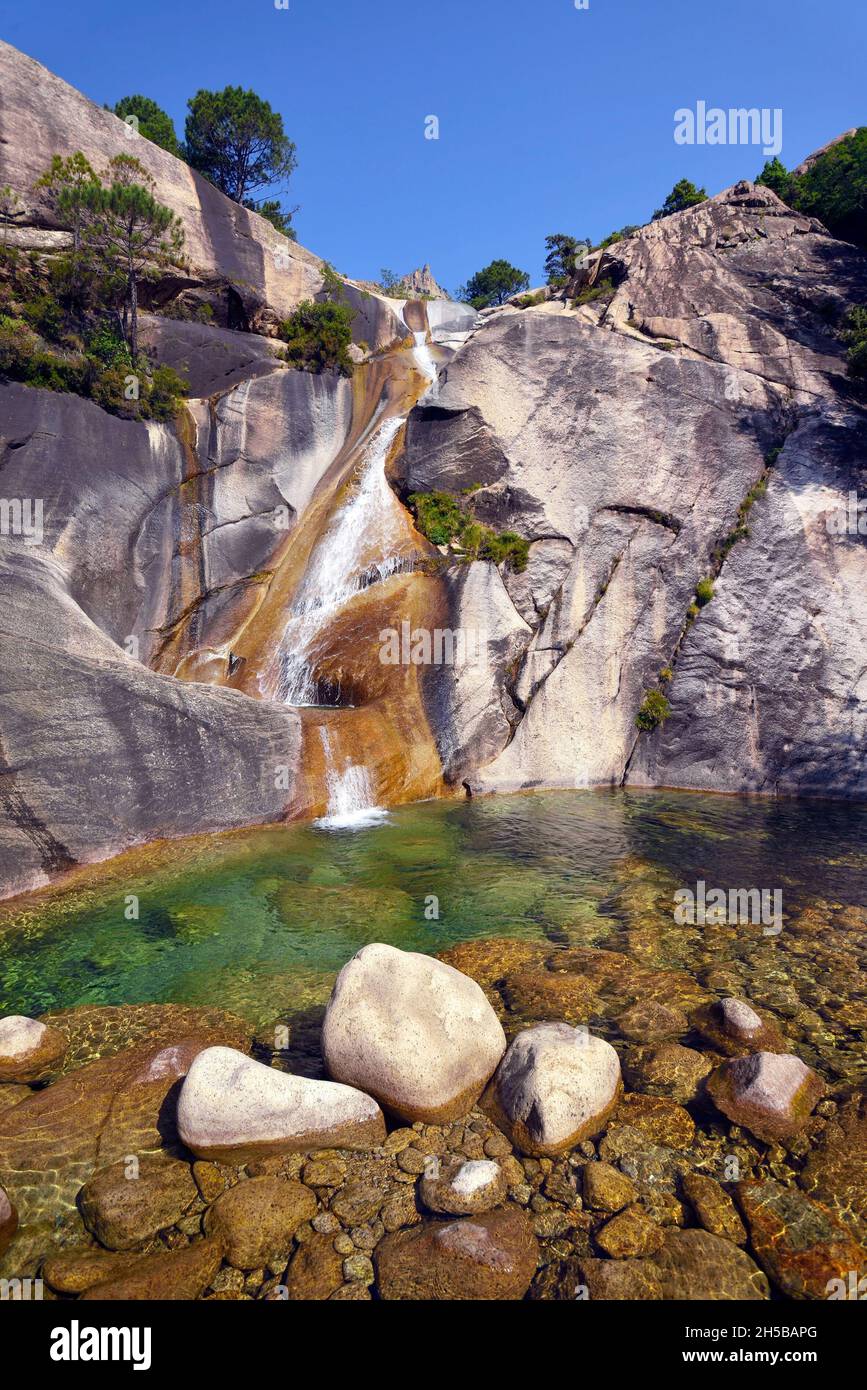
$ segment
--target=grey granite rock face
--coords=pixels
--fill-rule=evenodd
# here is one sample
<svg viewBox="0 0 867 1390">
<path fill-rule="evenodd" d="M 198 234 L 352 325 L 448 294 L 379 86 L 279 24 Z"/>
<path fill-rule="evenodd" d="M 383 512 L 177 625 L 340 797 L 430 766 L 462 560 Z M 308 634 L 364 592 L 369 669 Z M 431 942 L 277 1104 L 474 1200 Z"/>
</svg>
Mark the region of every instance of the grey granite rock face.
<svg viewBox="0 0 867 1390">
<path fill-rule="evenodd" d="M 527 572 L 504 577 L 516 614 L 534 630 L 518 663 L 502 661 L 491 711 L 514 710 L 498 753 L 486 760 L 469 738 L 451 737 L 467 758 L 451 772 L 476 792 L 601 784 L 670 785 L 708 789 L 863 796 L 867 783 L 863 663 L 867 618 L 864 536 L 833 532 L 853 490 L 862 489 L 867 417 L 846 381 L 844 348 L 832 322 L 867 295 L 867 258 L 828 236 L 819 223 L 788 210 L 770 190 L 743 183 L 694 209 L 651 225 L 597 258 L 595 281 L 611 280 L 611 294 L 571 311 L 567 306 L 492 313 L 443 374 L 437 400 L 417 407 L 410 419 L 401 490 L 463 489 L 482 483 L 473 498 L 477 519 L 500 530 L 513 529 L 532 541 Z M 639 734 L 635 718 L 648 689 L 663 690 L 673 713 L 660 729 Z M 762 479 L 768 486 L 751 507 L 747 533 L 727 550 L 743 502 Z M 714 577 L 715 596 L 692 622 L 689 611 L 698 581 Z M 464 701 L 455 682 L 451 711 L 460 726 Z M 438 694 L 443 710 L 450 702 L 440 676 Z"/>
</svg>

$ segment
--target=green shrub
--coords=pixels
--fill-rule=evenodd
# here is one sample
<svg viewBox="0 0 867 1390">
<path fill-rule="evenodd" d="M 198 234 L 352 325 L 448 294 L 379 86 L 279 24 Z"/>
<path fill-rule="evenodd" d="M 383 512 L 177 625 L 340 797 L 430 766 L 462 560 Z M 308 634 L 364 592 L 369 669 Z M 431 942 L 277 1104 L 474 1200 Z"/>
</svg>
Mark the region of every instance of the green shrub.
<svg viewBox="0 0 867 1390">
<path fill-rule="evenodd" d="M 176 415 L 189 391 L 189 383 L 172 368 L 166 365 L 161 365 L 154 368 L 146 384 L 145 403 L 150 418 L 159 421 L 169 421 Z"/>
<path fill-rule="evenodd" d="M 523 572 L 527 567 L 530 543 L 512 531 L 499 533 L 477 521 L 471 512 L 465 511 L 456 497 L 446 491 L 435 491 L 428 493 L 412 493 L 409 498 L 419 531 L 434 544 L 441 546 L 453 543 L 460 547 L 464 561 L 487 560 L 499 565 L 506 564 L 516 573 Z M 477 489 L 478 485 L 463 490 L 463 495 L 467 496 Z"/>
<path fill-rule="evenodd" d="M 601 298 L 614 293 L 615 287 L 611 279 L 607 278 L 593 286 L 589 286 L 580 291 L 572 300 L 572 307 L 576 308 L 582 305 L 593 302 Z"/>
<path fill-rule="evenodd" d="M 524 309 L 538 305 L 545 302 L 547 297 L 544 290 L 540 290 L 532 294 L 526 294 L 519 297 L 512 302 L 520 309 Z"/>
<path fill-rule="evenodd" d="M 466 524 L 466 518 L 455 498 L 449 492 L 436 491 L 428 493 L 414 493 L 408 498 L 414 513 L 419 531 L 435 545 L 445 545 L 457 537 Z"/>
<path fill-rule="evenodd" d="M 673 679 L 673 669 L 667 666 L 661 669 L 659 673 L 659 680 L 665 683 L 670 683 Z"/>
<path fill-rule="evenodd" d="M 847 358 L 849 376 L 858 381 L 867 381 L 867 306 L 859 306 L 852 309 L 845 320 L 843 338 L 848 348 Z"/>
<path fill-rule="evenodd" d="M 279 336 L 286 344 L 284 359 L 292 368 L 314 373 L 335 370 L 345 376 L 352 376 L 354 365 L 348 351 L 352 341 L 352 323 L 356 315 L 349 305 L 341 303 L 304 301 L 280 327 Z"/>
<path fill-rule="evenodd" d="M 705 606 L 714 598 L 714 584 L 712 578 L 704 578 L 696 585 L 696 603 L 700 608 Z"/>
<path fill-rule="evenodd" d="M 646 693 L 635 720 L 636 726 L 639 730 L 646 732 L 652 731 L 670 717 L 672 711 L 668 701 L 664 695 L 658 690 L 651 690 Z"/>
</svg>

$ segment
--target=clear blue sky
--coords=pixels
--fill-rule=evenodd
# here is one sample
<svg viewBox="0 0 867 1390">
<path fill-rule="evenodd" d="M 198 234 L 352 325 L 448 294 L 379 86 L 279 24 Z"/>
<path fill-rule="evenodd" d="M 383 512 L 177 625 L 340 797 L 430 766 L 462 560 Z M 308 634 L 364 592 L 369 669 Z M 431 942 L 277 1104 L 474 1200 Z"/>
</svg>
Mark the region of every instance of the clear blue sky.
<svg viewBox="0 0 867 1390">
<path fill-rule="evenodd" d="M 558 230 L 600 238 L 625 223 L 645 221 L 680 177 L 688 177 L 712 193 L 762 169 L 762 150 L 733 146 L 678 147 L 673 138 L 675 108 L 696 106 L 783 108 L 783 161 L 789 167 L 842 130 L 866 122 L 867 2 L 860 0 L 591 0 L 589 11 L 577 11 L 573 0 L 290 0 L 286 11 L 270 0 L 0 0 L 0 34 L 100 103 L 141 91 L 169 110 L 182 136 L 187 97 L 200 87 L 251 86 L 281 111 L 300 158 L 287 201 L 303 205 L 296 221 L 300 240 L 349 275 L 376 279 L 382 266 L 402 273 L 426 261 L 449 290 L 496 256 L 506 256 L 540 283 L 545 234 Z M 440 118 L 440 141 L 424 140 L 424 120 L 431 114 Z"/>
</svg>

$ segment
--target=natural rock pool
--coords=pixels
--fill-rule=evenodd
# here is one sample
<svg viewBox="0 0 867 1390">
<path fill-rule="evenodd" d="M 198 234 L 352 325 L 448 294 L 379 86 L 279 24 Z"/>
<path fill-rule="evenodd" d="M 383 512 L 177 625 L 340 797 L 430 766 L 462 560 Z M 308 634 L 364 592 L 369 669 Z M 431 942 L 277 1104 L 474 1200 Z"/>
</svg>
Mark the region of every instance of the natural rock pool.
<svg viewBox="0 0 867 1390">
<path fill-rule="evenodd" d="M 70 1006 L 170 1002 L 216 1006 L 232 1011 L 266 1034 L 279 1022 L 294 1030 L 290 1059 L 326 1002 L 337 970 L 362 946 L 373 940 L 432 954 L 466 941 L 498 937 L 562 948 L 593 947 L 621 952 L 648 971 L 684 971 L 697 983 L 696 998 L 734 993 L 775 1014 L 803 1057 L 832 1082 L 864 1075 L 867 992 L 865 988 L 867 807 L 832 803 L 802 803 L 663 792 L 560 792 L 461 802 L 434 802 L 397 809 L 380 823 L 347 832 L 295 825 L 149 847 L 84 871 L 61 888 L 0 904 L 0 1013 L 41 1014 Z M 675 919 L 674 893 L 701 883 L 713 888 L 782 892 L 782 932 L 752 922 L 682 926 Z M 618 1042 L 616 1020 L 597 997 L 579 1019 Z M 503 1007 L 516 1016 L 554 1017 L 506 988 Z M 665 980 L 652 993 L 663 999 Z"/>
<path fill-rule="evenodd" d="M 420 1269 L 436 1288 L 443 1254 L 426 1212 L 482 1212 L 472 1219 L 515 1275 L 501 1287 L 496 1264 L 458 1277 L 448 1260 L 446 1297 L 645 1299 L 837 1298 L 861 1278 L 867 1229 L 864 981 L 866 808 L 654 792 L 565 792 L 409 806 L 351 831 L 296 825 L 147 847 L 0 907 L 0 1013 L 43 1017 L 63 1075 L 48 1086 L 0 1085 L 0 1165 L 21 1228 L 0 1261 L 0 1277 L 41 1277 L 62 1297 L 118 1277 L 114 1297 L 370 1298 L 414 1297 Z M 591 1139 L 537 1158 L 497 1105 L 511 1103 L 502 1088 L 454 1122 L 399 1124 L 380 1145 L 283 1154 L 255 1163 L 196 1163 L 174 1132 L 175 1075 L 204 1044 L 203 1057 L 300 1091 L 324 1073 L 322 1021 L 336 974 L 363 946 L 380 941 L 363 997 L 379 998 L 380 974 L 418 969 L 405 950 L 441 955 L 471 992 L 481 987 L 491 1030 L 567 1048 L 572 1065 L 580 1024 L 618 1085 L 600 1094 Z M 239 1206 L 257 1232 L 259 1197 L 300 1202 L 286 1217 L 304 1228 L 269 1261 L 211 1238 L 221 1211 Z M 696 921 L 691 899 L 714 907 L 714 889 L 728 893 L 723 920 Z M 128 1284 L 105 1248 L 135 1251 Z M 122 1170 L 129 1154 L 141 1155 L 143 1185 L 129 1185 Z M 460 1192 L 464 1164 L 488 1187 Z M 349 1003 L 348 1056 L 357 1012 Z M 210 1151 L 185 1132 L 192 1153 Z"/>
</svg>

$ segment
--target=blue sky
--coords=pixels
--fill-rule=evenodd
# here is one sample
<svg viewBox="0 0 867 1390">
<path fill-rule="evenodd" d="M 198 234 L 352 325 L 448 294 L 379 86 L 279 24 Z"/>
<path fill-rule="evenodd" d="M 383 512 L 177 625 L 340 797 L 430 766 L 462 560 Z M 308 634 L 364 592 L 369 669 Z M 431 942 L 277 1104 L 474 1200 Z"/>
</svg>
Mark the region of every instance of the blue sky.
<svg viewBox="0 0 867 1390">
<path fill-rule="evenodd" d="M 251 86 L 281 111 L 300 160 L 287 201 L 303 205 L 297 219 L 299 240 L 351 276 L 377 279 L 382 266 L 402 273 L 427 260 L 449 290 L 496 256 L 505 256 L 541 282 L 545 234 L 561 230 L 598 239 L 625 223 L 646 221 L 678 179 L 687 176 L 713 193 L 761 169 L 765 156 L 755 147 L 674 144 L 674 111 L 704 101 L 710 106 L 783 109 L 783 161 L 789 167 L 842 130 L 866 122 L 867 4 L 858 0 L 591 0 L 586 11 L 567 0 L 289 0 L 288 10 L 276 10 L 274 0 L 130 0 L 0 0 L 0 34 L 100 103 L 143 91 L 170 112 L 182 136 L 187 97 L 200 87 Z M 424 139 L 426 116 L 440 119 L 440 140 Z"/>
</svg>

